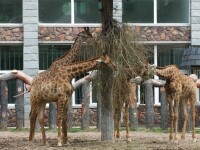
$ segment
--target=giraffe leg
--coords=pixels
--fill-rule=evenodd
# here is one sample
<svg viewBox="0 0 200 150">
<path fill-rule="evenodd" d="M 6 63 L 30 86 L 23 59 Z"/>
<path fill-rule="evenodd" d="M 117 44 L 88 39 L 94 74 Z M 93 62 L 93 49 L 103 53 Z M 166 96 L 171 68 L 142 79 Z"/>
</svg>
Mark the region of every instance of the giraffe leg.
<svg viewBox="0 0 200 150">
<path fill-rule="evenodd" d="M 131 140 L 129 136 L 129 112 L 128 107 L 129 109 L 128 105 L 129 107 L 128 103 L 125 103 L 125 117 L 126 131 L 126 135 L 127 143 L 131 142 Z"/>
<path fill-rule="evenodd" d="M 68 145 L 69 145 L 67 133 L 67 113 L 68 107 L 66 107 L 67 109 L 63 111 L 63 115 L 62 118 L 63 116 L 62 121 L 62 128 L 63 138 L 63 142 L 67 144 Z"/>
<path fill-rule="evenodd" d="M 181 139 L 185 139 L 186 127 L 188 119 L 187 108 L 187 101 L 183 101 L 182 103 L 183 111 L 183 119 L 184 121 L 182 130 L 182 134 Z"/>
<path fill-rule="evenodd" d="M 38 115 L 39 122 L 42 134 L 43 142 L 45 145 L 47 144 L 45 131 L 44 126 L 44 115 L 45 107 L 46 103 L 44 103 L 40 105 Z"/>
<path fill-rule="evenodd" d="M 176 144 L 178 141 L 178 120 L 179 118 L 178 113 L 179 103 L 180 97 L 177 95 L 174 101 L 174 125 L 175 139 L 174 140 Z"/>
<path fill-rule="evenodd" d="M 64 100 L 63 102 L 64 99 L 61 100 L 60 98 L 60 101 L 58 100 L 59 101 L 57 109 L 58 112 L 57 113 L 58 127 L 58 133 L 57 137 L 58 141 L 58 146 L 62 146 L 61 131 L 62 120 L 63 116 L 64 108 L 63 109 L 64 105 Z"/>
<path fill-rule="evenodd" d="M 196 142 L 195 128 L 195 103 L 196 99 L 195 96 L 196 98 L 195 92 L 194 94 L 191 98 L 190 104 L 191 108 L 192 123 L 192 137 L 194 142 Z"/>
<path fill-rule="evenodd" d="M 36 123 L 37 113 L 36 107 L 31 106 L 31 110 L 29 115 L 30 121 L 30 126 L 29 137 L 29 141 L 32 141 L 34 139 L 35 127 Z"/>
<path fill-rule="evenodd" d="M 174 124 L 173 126 L 174 118 L 173 105 L 173 101 L 169 100 L 168 99 L 169 105 L 169 109 L 170 123 L 170 131 L 169 140 L 172 141 L 173 139 L 173 130 Z"/>
</svg>

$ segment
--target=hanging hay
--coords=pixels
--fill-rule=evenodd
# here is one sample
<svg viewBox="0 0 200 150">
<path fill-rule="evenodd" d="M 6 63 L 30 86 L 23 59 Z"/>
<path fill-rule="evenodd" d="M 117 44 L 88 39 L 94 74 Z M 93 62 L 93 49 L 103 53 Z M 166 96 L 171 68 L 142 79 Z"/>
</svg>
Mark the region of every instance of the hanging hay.
<svg viewBox="0 0 200 150">
<path fill-rule="evenodd" d="M 106 52 L 112 59 L 115 63 L 117 66 L 117 70 L 114 74 L 113 79 L 109 79 L 109 80 L 113 80 L 113 83 L 111 88 L 110 88 L 112 91 L 112 95 L 114 95 L 120 98 L 122 93 L 129 93 L 128 82 L 130 79 L 140 75 L 141 76 L 146 76 L 146 80 L 149 76 L 149 73 L 145 74 L 144 73 L 144 72 L 146 68 L 145 63 L 149 58 L 151 51 L 148 47 L 143 45 L 138 42 L 138 38 L 135 36 L 133 27 L 132 27 L 125 25 L 121 25 L 117 24 L 106 36 L 99 35 L 99 36 L 95 38 L 91 38 L 87 40 L 83 47 L 81 55 L 81 60 L 88 59 L 94 57 L 99 56 Z M 98 88 L 100 84 L 101 85 L 102 80 L 98 79 L 95 79 L 96 83 L 98 83 Z M 106 83 L 108 79 L 105 79 Z"/>
</svg>

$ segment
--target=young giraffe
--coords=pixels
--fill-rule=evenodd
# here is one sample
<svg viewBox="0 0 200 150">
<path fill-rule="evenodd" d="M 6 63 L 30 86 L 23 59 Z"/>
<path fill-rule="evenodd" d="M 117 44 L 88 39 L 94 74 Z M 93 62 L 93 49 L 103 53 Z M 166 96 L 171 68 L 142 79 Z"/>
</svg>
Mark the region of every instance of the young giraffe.
<svg viewBox="0 0 200 150">
<path fill-rule="evenodd" d="M 67 132 L 67 123 L 66 125 L 67 118 L 67 114 L 66 116 L 68 105 L 69 104 L 73 91 L 73 87 L 71 83 L 72 79 L 76 77 L 81 74 L 85 73 L 98 67 L 103 63 L 107 65 L 112 68 L 115 68 L 115 65 L 106 53 L 101 56 L 87 61 L 71 64 L 65 64 L 61 66 L 55 71 L 53 71 L 49 70 L 50 73 L 48 75 L 46 80 L 42 82 L 33 82 L 30 93 L 31 106 L 30 119 L 30 130 L 29 141 L 33 141 L 36 121 L 37 116 L 38 116 L 42 134 L 44 144 L 46 144 L 46 137 L 44 127 L 44 117 L 43 119 L 44 109 L 47 102 L 56 102 L 57 104 L 57 110 L 58 118 L 57 116 L 58 124 L 58 146 L 62 146 L 61 133 L 61 124 L 62 126 L 62 134 L 63 141 L 64 143 L 68 143 Z"/>
<path fill-rule="evenodd" d="M 121 123 L 120 124 L 121 118 L 121 113 L 124 105 L 125 103 L 125 106 L 124 111 L 125 109 L 124 115 L 126 130 L 126 136 L 127 142 L 131 142 L 131 140 L 129 134 L 129 109 L 131 101 L 134 100 L 136 101 L 136 96 L 134 92 L 133 94 L 132 88 L 136 85 L 131 85 L 130 81 L 135 75 L 136 74 L 141 77 L 148 76 L 148 65 L 145 63 L 140 63 L 138 69 L 134 75 L 131 74 L 131 72 L 133 72 L 130 68 L 126 67 L 124 67 L 122 71 L 123 73 L 123 75 L 118 75 L 115 77 L 115 81 L 120 80 L 120 90 L 119 88 L 115 89 L 119 91 L 115 91 L 114 99 L 113 101 L 113 105 L 115 109 L 114 111 L 115 111 L 114 115 L 116 115 L 116 126 L 115 128 L 116 132 L 115 136 L 118 140 L 120 137 L 120 133 L 119 131 Z"/>
<path fill-rule="evenodd" d="M 180 101 L 182 103 L 183 111 L 183 117 L 184 121 L 182 130 L 182 134 L 181 139 L 185 139 L 186 127 L 187 122 L 188 118 L 187 109 L 187 104 L 189 100 L 189 102 L 191 107 L 192 123 L 192 137 L 194 141 L 196 140 L 195 131 L 195 112 L 196 92 L 196 85 L 194 81 L 192 79 L 185 75 L 181 73 L 179 69 L 174 65 L 169 65 L 165 67 L 156 67 L 156 73 L 158 76 L 166 79 L 165 89 L 167 98 L 169 105 L 170 125 L 170 133 L 169 140 L 171 141 L 174 139 L 174 142 L 178 142 L 177 127 L 178 129 L 178 110 Z M 173 130 L 174 132 L 174 136 L 176 137 L 173 137 Z"/>
</svg>

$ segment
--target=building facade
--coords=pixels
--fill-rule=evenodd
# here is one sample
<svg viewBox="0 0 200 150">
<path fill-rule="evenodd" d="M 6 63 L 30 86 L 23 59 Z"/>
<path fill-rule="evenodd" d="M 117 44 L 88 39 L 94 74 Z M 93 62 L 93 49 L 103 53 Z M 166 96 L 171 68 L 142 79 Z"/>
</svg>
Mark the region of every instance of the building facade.
<svg viewBox="0 0 200 150">
<path fill-rule="evenodd" d="M 8 0 L 10 1 L 2 0 L 0 3 L 0 44 L 0 72 L 3 73 L 15 69 L 21 70 L 33 78 L 39 72 L 48 68 L 53 60 L 60 56 L 70 48 L 76 38 L 73 36 L 83 30 L 83 27 L 90 27 L 90 32 L 94 35 L 101 31 L 101 16 L 99 10 L 102 4 L 97 0 Z M 164 66 L 170 64 L 177 64 L 185 74 L 195 73 L 200 79 L 200 47 L 200 0 L 113 0 L 114 8 L 113 12 L 114 18 L 120 22 L 126 23 L 133 27 L 136 35 L 138 36 L 140 42 L 150 46 L 154 52 L 152 56 L 153 63 L 160 66 Z M 30 95 L 26 94 L 24 98 L 24 106 L 25 126 L 29 127 Z M 74 108 L 79 108 L 81 103 L 80 95 L 81 91 L 76 91 L 73 97 L 72 103 Z M 155 104 L 160 104 L 159 99 L 159 89 L 155 87 L 154 94 Z M 14 101 L 12 97 L 15 93 L 9 93 L 9 108 L 14 107 Z M 15 91 L 14 86 L 14 82 L 8 83 L 9 91 Z M 142 93 L 138 97 L 138 103 L 145 103 Z M 95 109 L 96 105 L 95 100 L 91 98 L 91 107 Z M 197 89 L 197 102 L 199 102 L 199 92 Z M 138 87 L 138 93 L 143 90 Z"/>
</svg>

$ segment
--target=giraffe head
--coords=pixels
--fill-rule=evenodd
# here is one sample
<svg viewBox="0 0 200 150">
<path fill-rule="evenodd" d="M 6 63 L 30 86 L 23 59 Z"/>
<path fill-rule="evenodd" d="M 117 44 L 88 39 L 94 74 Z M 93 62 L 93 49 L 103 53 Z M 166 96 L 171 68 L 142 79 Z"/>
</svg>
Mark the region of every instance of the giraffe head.
<svg viewBox="0 0 200 150">
<path fill-rule="evenodd" d="M 106 64 L 107 66 L 115 70 L 116 70 L 116 65 L 115 64 L 109 56 L 105 53 L 103 53 L 103 54 L 97 61 L 97 62 Z"/>
<path fill-rule="evenodd" d="M 84 30 L 78 34 L 78 37 L 87 38 L 92 38 L 92 35 L 89 31 L 89 27 L 84 27 Z"/>
<path fill-rule="evenodd" d="M 156 68 L 154 64 L 148 64 L 150 63 L 146 60 L 143 62 L 139 62 L 137 69 L 138 76 L 142 77 L 142 78 L 144 81 L 152 78 L 156 73 Z"/>
</svg>

